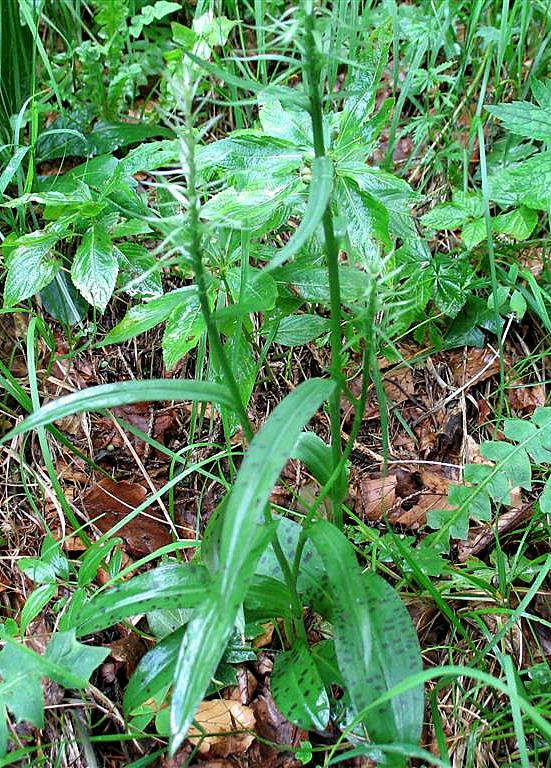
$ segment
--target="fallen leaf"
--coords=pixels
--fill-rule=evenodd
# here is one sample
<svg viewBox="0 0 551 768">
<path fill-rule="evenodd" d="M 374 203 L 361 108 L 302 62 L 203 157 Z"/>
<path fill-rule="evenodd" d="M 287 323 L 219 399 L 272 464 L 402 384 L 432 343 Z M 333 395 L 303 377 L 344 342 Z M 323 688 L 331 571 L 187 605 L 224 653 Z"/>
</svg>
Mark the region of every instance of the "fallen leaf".
<svg viewBox="0 0 551 768">
<path fill-rule="evenodd" d="M 245 753 L 251 745 L 255 737 L 253 732 L 256 724 L 253 710 L 237 701 L 216 699 L 209 701 L 203 701 L 199 707 L 194 719 L 195 725 L 191 726 L 188 733 L 188 738 L 192 745 L 197 745 L 198 752 L 203 756 L 220 757 L 224 758 Z"/>
<path fill-rule="evenodd" d="M 454 381 L 458 387 L 462 387 L 473 379 L 476 379 L 471 384 L 479 383 L 486 380 L 499 373 L 500 368 L 499 357 L 492 349 L 485 347 L 481 349 L 475 348 L 469 348 L 464 351 L 450 353 L 448 357 L 448 361 L 451 367 Z"/>
<path fill-rule="evenodd" d="M 140 484 L 123 481 L 119 482 L 103 477 L 86 495 L 83 500 L 83 506 L 89 518 L 102 533 L 108 533 L 113 526 L 146 500 L 147 494 L 146 488 Z M 128 551 L 135 556 L 144 556 L 170 543 L 172 539 L 167 522 L 156 512 L 153 505 L 147 511 L 147 515 L 142 513 L 126 524 L 116 534 L 125 540 Z"/>
<path fill-rule="evenodd" d="M 257 721 L 256 732 L 263 741 L 255 741 L 251 747 L 248 754 L 250 765 L 259 766 L 263 768 L 298 768 L 302 765 L 294 756 L 292 752 L 278 749 L 277 745 L 294 748 L 298 747 L 308 736 L 307 732 L 292 724 L 280 713 L 275 704 L 269 689 L 265 686 L 262 692 L 252 705 Z"/>
<path fill-rule="evenodd" d="M 391 474 L 386 477 L 378 477 L 374 478 L 364 477 L 360 478 L 359 485 L 356 496 L 356 513 L 359 517 L 366 518 L 371 521 L 379 520 L 385 513 L 393 507 L 396 501 L 396 489 L 397 479 L 395 474 Z"/>
<path fill-rule="evenodd" d="M 396 404 L 400 404 L 408 400 L 415 392 L 414 370 L 409 367 L 403 367 L 394 369 L 385 375 L 383 381 L 385 392 L 388 398 Z"/>
<path fill-rule="evenodd" d="M 115 661 L 123 665 L 127 679 L 130 678 L 142 657 L 146 653 L 147 648 L 143 640 L 133 633 L 129 634 L 109 644 L 110 652 L 110 657 Z"/>
<path fill-rule="evenodd" d="M 514 385 L 507 390 L 507 397 L 512 408 L 516 411 L 525 414 L 532 414 L 537 407 L 545 406 L 546 399 L 544 386 L 539 384 L 534 386 L 519 386 Z M 520 384 L 520 382 L 515 382 L 516 385 Z"/>
</svg>

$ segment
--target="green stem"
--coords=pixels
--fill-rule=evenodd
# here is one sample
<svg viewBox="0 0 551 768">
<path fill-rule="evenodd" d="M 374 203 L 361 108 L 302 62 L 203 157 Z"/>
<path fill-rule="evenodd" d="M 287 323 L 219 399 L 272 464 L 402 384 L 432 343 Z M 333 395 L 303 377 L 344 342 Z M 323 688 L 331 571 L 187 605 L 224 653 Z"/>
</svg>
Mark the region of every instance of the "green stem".
<svg viewBox="0 0 551 768">
<path fill-rule="evenodd" d="M 188 212 L 190 237 L 189 250 L 192 262 L 201 310 L 205 322 L 210 348 L 223 375 L 224 382 L 229 389 L 235 402 L 236 412 L 248 443 L 253 439 L 254 431 L 241 397 L 238 385 L 222 344 L 216 323 L 209 306 L 206 278 L 201 255 L 200 237 L 199 204 L 196 189 L 196 172 L 194 152 L 194 138 L 191 128 L 187 127 L 185 135 L 185 140 L 187 152 L 188 178 L 188 185 L 187 192 L 189 208 Z"/>
<path fill-rule="evenodd" d="M 249 419 L 239 391 L 238 385 L 222 344 L 216 323 L 209 306 L 205 274 L 201 254 L 200 237 L 199 202 L 196 189 L 195 144 L 191 128 L 188 123 L 185 135 L 188 171 L 188 195 L 190 243 L 189 245 L 202 314 L 205 321 L 210 348 L 223 374 L 225 382 L 235 399 L 237 413 L 247 441 L 251 441 L 254 435 L 253 427 Z M 277 531 L 271 544 L 282 571 L 290 594 L 294 617 L 293 631 L 306 642 L 306 634 L 302 618 L 302 604 L 296 588 L 296 581 L 292 576 L 291 569 L 277 537 Z M 273 518 L 268 504 L 264 511 L 266 522 L 271 523 Z M 190 109 L 185 111 L 188 118 L 191 113 Z"/>
<path fill-rule="evenodd" d="M 333 462 L 335 467 L 340 463 L 342 455 L 340 401 L 342 388 L 341 323 L 341 298 L 338 255 L 339 249 L 334 230 L 332 213 L 329 204 L 322 219 L 325 241 L 330 298 L 330 328 L 331 374 L 336 386 L 333 394 L 329 401 L 329 408 Z M 310 7 L 305 14 L 305 66 L 308 78 L 310 113 L 312 127 L 315 157 L 325 157 L 322 110 L 320 95 L 320 59 L 314 39 L 314 10 Z M 332 495 L 334 521 L 342 529 L 342 497 L 333 490 Z"/>
</svg>

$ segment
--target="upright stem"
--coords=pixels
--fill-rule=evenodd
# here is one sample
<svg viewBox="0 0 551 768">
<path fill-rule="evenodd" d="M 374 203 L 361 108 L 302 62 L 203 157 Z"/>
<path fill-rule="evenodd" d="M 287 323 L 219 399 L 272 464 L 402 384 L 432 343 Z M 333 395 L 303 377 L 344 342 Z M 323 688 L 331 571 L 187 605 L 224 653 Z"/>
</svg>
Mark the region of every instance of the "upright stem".
<svg viewBox="0 0 551 768">
<path fill-rule="evenodd" d="M 196 173 L 194 143 L 194 138 L 191 128 L 186 126 L 185 139 L 187 154 L 187 180 L 188 216 L 190 237 L 189 250 L 192 262 L 202 315 L 205 321 L 210 349 L 222 372 L 225 384 L 230 390 L 235 403 L 236 411 L 244 433 L 248 443 L 253 439 L 254 431 L 243 403 L 237 382 L 221 341 L 216 323 L 209 306 L 206 279 L 201 254 L 200 236 L 199 205 L 196 189 Z"/>
<path fill-rule="evenodd" d="M 334 392 L 329 402 L 331 433 L 331 444 L 334 468 L 340 463 L 342 453 L 340 403 L 342 388 L 341 325 L 341 299 L 338 256 L 339 250 L 335 235 L 331 210 L 329 204 L 322 219 L 324 233 L 330 296 L 330 328 L 331 374 L 335 384 Z M 310 110 L 315 156 L 320 157 L 325 156 L 322 109 L 320 95 L 320 72 L 319 57 L 314 38 L 314 10 L 310 5 L 305 16 L 305 62 L 308 79 Z M 331 496 L 333 504 L 335 523 L 342 528 L 342 498 L 334 491 Z"/>
</svg>

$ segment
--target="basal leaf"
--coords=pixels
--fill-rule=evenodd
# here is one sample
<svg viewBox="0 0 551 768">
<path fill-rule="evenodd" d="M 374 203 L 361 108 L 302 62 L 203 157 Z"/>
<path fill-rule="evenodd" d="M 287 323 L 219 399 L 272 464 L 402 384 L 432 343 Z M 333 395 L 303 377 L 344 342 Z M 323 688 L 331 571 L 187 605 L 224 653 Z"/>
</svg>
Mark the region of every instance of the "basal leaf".
<svg viewBox="0 0 551 768">
<path fill-rule="evenodd" d="M 167 608 L 194 608 L 207 598 L 209 579 L 208 573 L 203 566 L 188 564 L 183 565 L 170 563 L 163 565 L 110 588 L 93 597 L 80 611 L 77 618 L 77 631 L 79 636 L 90 634 L 118 623 L 125 618 L 149 611 Z"/>
<path fill-rule="evenodd" d="M 408 678 L 422 671 L 423 666 L 418 638 L 407 610 L 393 588 L 377 574 L 370 572 L 363 575 L 364 587 L 372 624 L 372 657 L 370 675 L 366 683 L 373 700 Z M 367 715 L 366 724 L 369 735 L 373 740 L 386 743 L 401 742 L 417 745 L 421 736 L 424 717 L 424 692 L 421 684 L 396 696 Z"/>
<path fill-rule="evenodd" d="M 93 306 L 103 312 L 106 307 L 115 287 L 119 266 L 116 251 L 106 230 L 100 224 L 94 224 L 85 234 L 76 252 L 71 270 L 71 276 L 74 284 L 86 300 Z"/>
<path fill-rule="evenodd" d="M 66 416 L 87 411 L 95 411 L 127 404 L 146 401 L 179 400 L 190 400 L 202 402 L 213 402 L 231 407 L 233 402 L 230 394 L 224 386 L 207 382 L 163 379 L 154 379 L 141 381 L 135 380 L 89 387 L 62 397 L 45 405 L 30 415 L 1 439 L 0 444 L 17 435 L 38 427 L 47 425 Z"/>
<path fill-rule="evenodd" d="M 315 662 L 307 645 L 297 641 L 289 651 L 280 652 L 276 658 L 270 680 L 272 693 L 276 704 L 280 712 L 291 722 L 306 730 L 324 731 L 328 724 L 330 712 L 329 698 Z"/>
<path fill-rule="evenodd" d="M 333 389 L 333 382 L 312 379 L 301 384 L 278 405 L 252 441 L 237 475 L 235 483 L 225 507 L 219 535 L 219 570 L 215 571 L 213 593 L 198 610 L 196 615 L 188 625 L 180 650 L 174 678 L 174 689 L 171 710 L 171 748 L 173 753 L 184 739 L 197 707 L 222 656 L 225 646 L 231 635 L 236 617 L 256 568 L 257 562 L 267 542 L 262 540 L 262 530 L 267 528 L 264 519 L 264 512 L 271 490 L 290 455 L 299 433 Z"/>
<path fill-rule="evenodd" d="M 147 700 L 153 698 L 160 690 L 169 686 L 172 680 L 175 665 L 185 629 L 181 627 L 164 638 L 142 657 L 126 688 L 124 695 L 124 711 L 129 716 Z"/>
<path fill-rule="evenodd" d="M 317 550 L 324 564 L 327 576 L 327 591 L 331 606 L 331 613 L 328 617 L 333 624 L 335 636 L 334 641 L 339 667 L 354 709 L 357 714 L 372 701 L 374 693 L 368 685 L 372 671 L 372 629 L 371 616 L 365 598 L 364 580 L 352 546 L 343 533 L 327 521 L 320 520 L 308 526 L 307 533 Z"/>
</svg>

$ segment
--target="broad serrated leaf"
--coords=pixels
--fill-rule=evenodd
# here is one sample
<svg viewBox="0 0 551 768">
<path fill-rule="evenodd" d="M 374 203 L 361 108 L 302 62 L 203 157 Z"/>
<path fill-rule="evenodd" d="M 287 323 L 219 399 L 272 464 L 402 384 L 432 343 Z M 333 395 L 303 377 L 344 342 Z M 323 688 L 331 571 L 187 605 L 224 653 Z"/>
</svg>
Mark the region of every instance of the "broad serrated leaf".
<svg viewBox="0 0 551 768">
<path fill-rule="evenodd" d="M 306 730 L 324 731 L 329 721 L 330 708 L 328 695 L 315 662 L 307 645 L 298 641 L 289 651 L 280 652 L 276 658 L 270 680 L 272 694 L 279 711 L 291 722 Z"/>
<path fill-rule="evenodd" d="M 489 196 L 491 200 L 503 206 L 522 205 L 538 210 L 548 211 L 551 204 L 551 151 L 546 151 L 529 158 L 515 165 L 503 168 L 492 175 L 489 179 Z"/>
<path fill-rule="evenodd" d="M 454 258 L 450 256 L 440 255 L 431 262 L 431 266 L 434 276 L 433 295 L 434 301 L 438 308 L 447 315 L 453 317 L 461 310 L 470 293 L 470 285 L 475 276 L 469 261 L 465 258 Z"/>
<path fill-rule="evenodd" d="M 274 184 L 278 177 L 287 177 L 297 171 L 302 162 L 303 152 L 294 145 L 286 141 L 271 137 L 259 131 L 236 131 L 227 137 L 200 147 L 197 151 L 197 168 L 209 178 L 216 171 L 223 176 L 226 184 L 242 188 L 249 184 L 270 178 Z"/>
<path fill-rule="evenodd" d="M 328 332 L 330 325 L 330 320 L 321 316 L 312 314 L 302 314 L 300 315 L 288 315 L 284 317 L 279 321 L 276 333 L 273 339 L 275 343 L 290 347 L 300 345 L 304 345 L 320 336 L 324 333 Z M 267 334 L 267 330 L 266 326 L 263 330 Z"/>
<path fill-rule="evenodd" d="M 76 252 L 71 270 L 71 277 L 76 287 L 88 302 L 102 312 L 104 311 L 115 287 L 119 266 L 116 250 L 106 230 L 100 224 L 94 224 L 85 234 Z"/>
<path fill-rule="evenodd" d="M 518 241 L 522 241 L 530 237 L 538 221 L 538 215 L 536 211 L 525 206 L 521 206 L 517 209 L 498 216 L 492 219 L 492 227 L 495 232 L 508 235 Z"/>
<path fill-rule="evenodd" d="M 113 587 L 92 598 L 78 613 L 76 630 L 79 636 L 90 634 L 120 622 L 125 618 L 149 611 L 167 608 L 194 608 L 207 598 L 210 579 L 204 566 L 185 564 L 165 564 Z"/>
<path fill-rule="evenodd" d="M 192 349 L 196 346 L 201 336 L 206 331 L 206 326 L 197 292 L 193 292 L 188 295 L 185 301 L 172 311 L 167 320 L 162 340 L 163 360 L 168 371 L 172 368 Z"/>
<path fill-rule="evenodd" d="M 52 255 L 52 251 L 60 236 L 42 231 L 37 231 L 24 236 L 15 241 L 16 247 L 9 252 L 9 256 L 6 260 L 7 266 L 7 272 L 4 289 L 4 307 L 10 307 L 25 299 L 29 298 L 40 291 L 52 281 L 61 268 L 61 262 Z"/>
<path fill-rule="evenodd" d="M 365 267 L 376 266 L 380 264 L 383 249 L 390 250 L 392 246 L 389 234 L 389 218 L 385 206 L 369 193 L 360 190 L 354 182 L 344 178 L 339 181 L 337 188 L 337 194 L 340 210 L 345 212 L 348 236 L 356 258 Z"/>
<path fill-rule="evenodd" d="M 142 381 L 133 380 L 89 387 L 62 397 L 45 405 L 30 415 L 2 438 L 0 445 L 18 434 L 50 424 L 57 420 L 76 413 L 101 410 L 122 405 L 146 401 L 179 400 L 189 400 L 201 402 L 211 402 L 232 407 L 233 400 L 227 389 L 223 385 L 199 381 L 154 379 Z"/>
<path fill-rule="evenodd" d="M 157 297 L 163 294 L 160 267 L 156 258 L 148 252 L 146 248 L 136 243 L 119 243 L 115 250 L 119 263 L 119 273 L 118 277 L 121 285 L 121 289 L 131 296 L 148 298 Z"/>
<path fill-rule="evenodd" d="M 174 689 L 171 710 L 171 748 L 173 753 L 184 739 L 197 707 L 218 664 L 231 634 L 238 611 L 253 577 L 258 560 L 267 543 L 263 538 L 263 530 L 269 530 L 264 521 L 264 512 L 271 491 L 291 453 L 300 431 L 333 390 L 333 382 L 312 379 L 301 384 L 278 405 L 262 428 L 254 437 L 242 463 L 222 517 L 218 542 L 218 563 L 212 596 L 208 598 L 188 625 L 180 650 L 174 678 Z"/>
<path fill-rule="evenodd" d="M 486 110 L 492 115 L 500 120 L 503 128 L 514 134 L 525 138 L 549 142 L 551 141 L 551 108 L 546 106 L 540 106 L 524 101 L 513 101 L 515 102 L 490 106 L 486 106 Z"/>
</svg>

